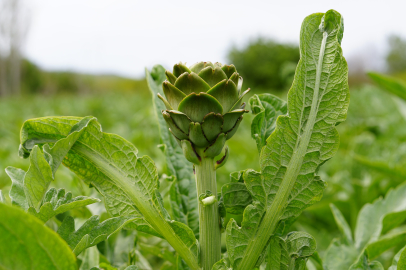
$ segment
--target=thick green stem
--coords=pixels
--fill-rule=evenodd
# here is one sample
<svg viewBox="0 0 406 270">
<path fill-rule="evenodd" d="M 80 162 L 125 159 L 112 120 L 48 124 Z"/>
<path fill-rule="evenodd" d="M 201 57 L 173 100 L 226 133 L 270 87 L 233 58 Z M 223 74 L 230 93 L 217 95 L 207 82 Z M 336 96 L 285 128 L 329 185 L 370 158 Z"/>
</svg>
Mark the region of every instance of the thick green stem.
<svg viewBox="0 0 406 270">
<path fill-rule="evenodd" d="M 209 205 L 203 205 L 203 203 L 199 201 L 199 224 L 201 264 L 202 270 L 211 270 L 213 265 L 220 260 L 221 254 L 221 236 L 219 222 L 218 205 L 217 201 Z M 195 172 L 198 197 L 208 191 L 217 197 L 217 189 L 215 165 L 214 159 L 209 158 L 202 158 L 201 164 L 195 166 Z"/>
</svg>

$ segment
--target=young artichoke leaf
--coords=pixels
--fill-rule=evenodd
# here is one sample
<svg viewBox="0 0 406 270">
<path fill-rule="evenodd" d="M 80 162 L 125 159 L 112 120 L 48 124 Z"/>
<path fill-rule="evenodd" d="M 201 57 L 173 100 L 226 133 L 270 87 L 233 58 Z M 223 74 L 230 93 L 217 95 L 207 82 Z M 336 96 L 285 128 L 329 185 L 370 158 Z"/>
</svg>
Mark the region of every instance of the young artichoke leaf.
<svg viewBox="0 0 406 270">
<path fill-rule="evenodd" d="M 51 188 L 46 193 L 43 201 L 39 211 L 38 212 L 32 207 L 28 208 L 28 212 L 32 214 L 45 223 L 46 222 L 53 217 L 59 214 L 78 208 L 95 203 L 101 201 L 98 199 L 84 196 L 80 196 L 73 198 L 71 191 L 65 194 L 65 190 L 63 189 L 56 190 L 55 188 Z"/>
<path fill-rule="evenodd" d="M 68 270 L 73 270 L 77 269 L 76 259 L 66 242 L 62 239 L 54 232 L 33 216 L 26 213 L 17 207 L 9 206 L 0 203 L 0 211 L 1 215 L 0 224 L 0 258 L 0 264 L 2 269 L 16 269 L 20 270 L 31 269 Z"/>
<path fill-rule="evenodd" d="M 244 210 L 248 205 L 252 203 L 252 196 L 243 182 L 243 175 L 244 171 L 237 171 L 239 172 L 234 172 L 230 174 L 230 182 L 222 186 L 221 193 L 223 205 L 227 213 L 238 215 L 242 215 Z"/>
<path fill-rule="evenodd" d="M 259 154 L 262 148 L 266 145 L 266 141 L 267 139 L 275 129 L 276 125 L 276 120 L 279 115 L 287 115 L 287 106 L 286 102 L 275 96 L 270 94 L 265 93 L 265 94 L 254 95 L 249 99 L 249 103 L 251 107 L 252 112 L 255 116 L 252 121 L 251 128 L 251 134 L 252 138 L 256 141 L 258 150 Z"/>
<path fill-rule="evenodd" d="M 369 254 L 365 251 L 358 259 L 358 261 L 352 265 L 351 266 L 349 269 L 350 270 L 384 270 L 384 268 L 380 262 L 376 261 L 369 262 L 368 255 Z"/>
<path fill-rule="evenodd" d="M 27 200 L 27 206 L 32 207 L 38 211 L 40 207 L 45 194 L 49 187 L 50 183 L 54 180 L 51 168 L 44 155 L 38 146 L 34 146 L 31 152 L 30 157 L 30 166 L 28 170 L 25 174 L 23 181 L 24 192 Z"/>
<path fill-rule="evenodd" d="M 63 160 L 63 164 L 79 176 L 86 183 L 94 187 L 104 196 L 106 208 L 113 216 L 133 216 L 137 217 L 129 225 L 139 230 L 166 238 L 170 243 L 193 269 L 198 269 L 197 262 L 197 241 L 189 227 L 180 225 L 177 221 L 166 220 L 167 216 L 160 202 L 160 196 L 158 190 L 158 174 L 154 163 L 149 157 L 145 156 L 141 158 L 137 158 L 137 149 L 129 142 L 117 135 L 102 132 L 100 124 L 92 117 L 81 118 L 75 117 L 45 117 L 26 121 L 22 127 L 21 138 L 21 145 L 22 153 L 28 153 L 34 144 L 57 142 L 70 136 L 72 130 L 76 130 L 79 125 L 83 130 L 81 135 L 71 147 Z M 82 125 L 82 121 L 86 121 L 86 125 Z"/>
<path fill-rule="evenodd" d="M 278 117 L 275 130 L 267 140 L 267 144 L 263 148 L 260 156 L 261 174 L 251 170 L 245 171 L 244 178 L 247 187 L 253 197 L 253 203 L 245 209 L 241 228 L 232 219 L 227 226 L 227 236 L 226 241 L 228 253 L 233 268 L 240 270 L 254 268 L 265 248 L 271 235 L 275 233 L 281 220 L 284 220 L 284 226 L 289 225 L 305 208 L 321 198 L 324 185 L 323 181 L 315 175 L 319 167 L 334 155 L 338 148 L 339 142 L 339 136 L 335 126 L 345 120 L 349 103 L 348 70 L 340 45 L 343 33 L 343 21 L 341 15 L 332 9 L 325 13 L 317 13 L 306 17 L 302 25 L 300 39 L 300 48 L 301 58 L 297 67 L 293 84 L 289 92 L 287 105 L 288 109 L 288 115 Z"/>
<path fill-rule="evenodd" d="M 309 234 L 304 232 L 291 232 L 284 238 L 277 236 L 273 236 L 270 241 L 270 242 L 266 256 L 266 269 L 269 270 L 295 269 L 299 270 L 302 269 L 306 269 L 306 264 L 307 260 L 316 250 L 316 242 L 314 238 Z"/>
<path fill-rule="evenodd" d="M 6 203 L 6 200 L 2 192 L 2 190 L 0 190 L 0 203 Z"/>
<path fill-rule="evenodd" d="M 10 166 L 5 169 L 5 170 L 7 174 L 10 178 L 12 182 L 12 184 L 9 192 L 9 196 L 13 205 L 16 205 L 25 210 L 29 208 L 27 200 L 24 189 L 24 178 L 26 173 L 24 170 L 16 168 Z"/>
<path fill-rule="evenodd" d="M 171 134 L 164 119 L 161 115 L 161 111 L 165 110 L 165 105 L 157 97 L 157 93 L 164 97 L 164 92 L 162 86 L 166 78 L 165 70 L 161 65 L 156 65 L 150 72 L 146 69 L 146 77 L 149 88 L 151 92 L 156 116 L 158 121 L 161 138 L 162 148 L 166 158 L 168 173 L 171 176 L 176 176 L 171 185 L 170 194 L 171 207 L 173 218 L 178 221 L 183 222 L 191 228 L 197 238 L 199 233 L 199 228 L 196 187 L 193 174 L 193 165 L 187 161 L 175 138 Z"/>
<path fill-rule="evenodd" d="M 74 254 L 77 256 L 86 249 L 90 247 L 94 246 L 103 241 L 107 239 L 108 237 L 121 229 L 128 223 L 135 220 L 137 217 L 132 216 L 128 216 L 114 217 L 106 220 L 99 224 L 99 216 L 93 216 L 86 221 L 79 229 L 75 231 L 75 225 L 74 220 L 71 216 L 67 216 L 61 225 L 58 229 L 58 233 L 68 244 L 72 249 Z"/>
</svg>

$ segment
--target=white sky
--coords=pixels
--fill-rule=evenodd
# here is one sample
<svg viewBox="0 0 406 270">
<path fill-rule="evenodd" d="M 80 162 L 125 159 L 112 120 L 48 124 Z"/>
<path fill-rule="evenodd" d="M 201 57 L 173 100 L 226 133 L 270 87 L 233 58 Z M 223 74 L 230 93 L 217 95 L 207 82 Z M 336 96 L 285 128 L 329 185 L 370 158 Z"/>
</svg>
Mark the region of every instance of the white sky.
<svg viewBox="0 0 406 270">
<path fill-rule="evenodd" d="M 32 16 L 24 51 L 27 57 L 42 67 L 49 70 L 71 70 L 92 73 L 112 73 L 132 77 L 143 77 L 145 67 L 149 68 L 158 63 L 168 67 L 180 61 L 192 64 L 198 61 L 215 61 L 225 62 L 228 49 L 234 44 L 240 47 L 256 36 L 272 37 L 277 40 L 298 43 L 301 23 L 308 14 L 335 9 L 344 16 L 345 29 L 342 46 L 346 56 L 351 57 L 368 52 L 377 62 L 385 49 L 387 37 L 391 34 L 396 34 L 406 37 L 406 0 L 329 0 L 263 1 L 256 0 L 244 1 L 208 0 L 194 1 L 110 0 L 28 0 Z"/>
</svg>

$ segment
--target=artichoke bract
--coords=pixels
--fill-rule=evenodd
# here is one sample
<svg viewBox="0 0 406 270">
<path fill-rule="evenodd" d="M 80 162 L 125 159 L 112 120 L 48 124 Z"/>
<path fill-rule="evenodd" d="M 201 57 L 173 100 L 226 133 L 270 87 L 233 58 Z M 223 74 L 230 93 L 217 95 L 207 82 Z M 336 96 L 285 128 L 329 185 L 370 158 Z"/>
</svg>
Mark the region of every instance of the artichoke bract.
<svg viewBox="0 0 406 270">
<path fill-rule="evenodd" d="M 245 103 L 242 103 L 242 97 L 251 90 L 249 89 L 241 93 L 241 89 L 243 80 L 239 75 L 234 65 L 221 65 L 220 63 L 200 62 L 188 67 L 181 63 L 175 65 L 172 72 L 166 71 L 167 80 L 163 82 L 163 89 L 166 99 L 158 93 L 158 96 L 164 103 L 166 107 L 162 112 L 170 131 L 180 144 L 187 159 L 195 164 L 199 164 L 201 157 L 208 158 L 213 158 L 221 153 L 225 143 L 229 139 L 235 134 L 243 117 L 243 114 L 249 112 L 245 109 Z"/>
</svg>

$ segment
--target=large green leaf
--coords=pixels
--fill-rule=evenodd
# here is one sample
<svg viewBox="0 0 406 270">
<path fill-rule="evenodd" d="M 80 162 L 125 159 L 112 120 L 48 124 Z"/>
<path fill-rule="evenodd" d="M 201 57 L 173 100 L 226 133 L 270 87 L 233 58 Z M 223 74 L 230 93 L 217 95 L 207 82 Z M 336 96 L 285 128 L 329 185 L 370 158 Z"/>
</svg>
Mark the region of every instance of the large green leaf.
<svg viewBox="0 0 406 270">
<path fill-rule="evenodd" d="M 261 151 L 262 147 L 266 145 L 266 141 L 267 139 L 275 129 L 276 125 L 276 120 L 279 115 L 286 115 L 287 111 L 287 106 L 286 102 L 275 96 L 270 94 L 258 94 L 260 95 L 255 95 L 249 99 L 249 103 L 251 107 L 252 113 L 256 115 L 252 120 L 251 129 L 251 134 L 252 138 L 256 141 L 259 154 Z"/>
<path fill-rule="evenodd" d="M 254 203 L 245 209 L 241 228 L 232 219 L 227 226 L 227 237 L 226 242 L 230 261 L 235 269 L 251 269 L 255 266 L 269 239 L 282 219 L 288 224 L 306 207 L 320 199 L 324 184 L 315 174 L 319 167 L 334 155 L 338 148 L 339 142 L 339 136 L 335 126 L 345 120 L 349 103 L 348 70 L 340 45 L 343 33 L 343 20 L 340 14 L 332 9 L 325 14 L 319 13 L 306 17 L 302 25 L 300 41 L 301 58 L 297 67 L 293 84 L 288 95 L 288 116 L 278 116 L 275 130 L 267 140 L 266 146 L 262 149 L 260 158 L 261 168 L 261 173 L 246 171 L 244 179 L 248 189 L 252 194 Z"/>
<path fill-rule="evenodd" d="M 164 95 L 162 87 L 162 82 L 166 79 L 165 70 L 161 65 L 156 65 L 150 72 L 146 69 L 146 77 L 150 91 L 151 91 L 155 112 L 159 124 L 159 128 L 162 142 L 161 148 L 164 152 L 165 156 L 169 175 L 175 177 L 171 186 L 170 196 L 173 218 L 188 225 L 194 232 L 197 238 L 199 233 L 199 227 L 197 201 L 196 185 L 193 174 L 193 168 L 191 163 L 187 161 L 175 138 L 171 134 L 163 117 L 160 111 L 165 110 L 165 106 L 161 100 L 157 98 L 157 94 Z"/>
<path fill-rule="evenodd" d="M 16 207 L 8 206 L 4 204 L 0 203 L 0 211 L 1 215 L 0 222 L 0 269 L 15 270 L 47 269 L 48 270 L 73 270 L 77 269 L 76 263 L 76 259 L 69 247 L 56 233 L 42 224 L 39 220 Z"/>
<path fill-rule="evenodd" d="M 374 80 L 377 84 L 385 90 L 403 99 L 404 100 L 406 100 L 406 86 L 405 82 L 395 78 L 377 73 L 373 72 L 369 72 L 371 73 L 368 73 L 369 77 Z"/>
<path fill-rule="evenodd" d="M 102 132 L 100 124 L 92 117 L 81 118 L 75 117 L 45 117 L 26 121 L 22 127 L 21 136 L 21 148 L 25 157 L 35 144 L 50 143 L 57 145 L 60 140 L 69 139 L 72 133 L 81 130 L 81 135 L 74 143 L 70 144 L 70 148 L 63 160 L 63 164 L 73 171 L 86 183 L 95 187 L 104 196 L 106 208 L 113 216 L 133 216 L 137 217 L 131 224 L 138 230 L 165 237 L 174 248 L 193 269 L 198 269 L 197 260 L 198 254 L 197 241 L 189 227 L 180 225 L 177 221 L 167 220 L 167 215 L 163 208 L 158 190 L 158 175 L 155 165 L 151 159 L 145 156 L 141 158 L 137 158 L 137 149 L 130 143 L 119 136 Z"/>
<path fill-rule="evenodd" d="M 63 189 L 56 190 L 55 188 L 51 188 L 46 192 L 44 199 L 38 212 L 32 207 L 28 208 L 28 212 L 32 214 L 44 222 L 59 214 L 69 211 L 73 209 L 78 208 L 95 203 L 100 201 L 99 199 L 82 196 L 72 198 L 72 193 L 69 192 L 65 194 L 65 190 Z"/>
</svg>

